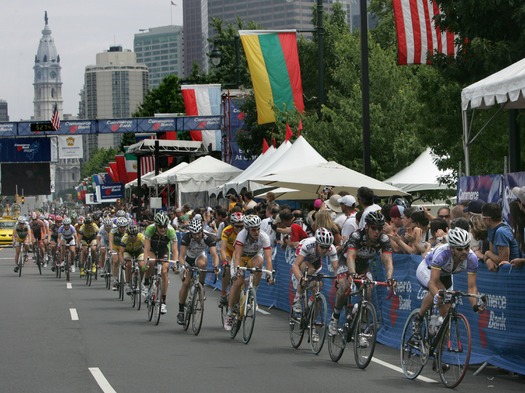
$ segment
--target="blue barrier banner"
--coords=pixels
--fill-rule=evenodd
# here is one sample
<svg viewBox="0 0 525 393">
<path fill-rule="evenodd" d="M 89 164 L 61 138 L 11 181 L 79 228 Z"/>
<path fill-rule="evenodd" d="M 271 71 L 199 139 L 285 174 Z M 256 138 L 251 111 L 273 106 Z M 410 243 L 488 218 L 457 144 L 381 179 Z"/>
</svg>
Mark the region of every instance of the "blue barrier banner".
<svg viewBox="0 0 525 393">
<path fill-rule="evenodd" d="M 480 199 L 485 202 L 490 202 L 499 203 L 501 197 L 502 179 L 501 175 L 495 174 L 497 175 L 471 176 L 459 177 L 458 184 L 457 201 L 460 203 L 467 201 Z"/>
<path fill-rule="evenodd" d="M 47 162 L 51 161 L 51 140 L 48 138 L 18 138 L 14 139 L 10 138 L 2 138 L 0 141 L 0 162 L 11 162 L 15 163 L 26 162 Z"/>
<path fill-rule="evenodd" d="M 187 130 L 220 130 L 222 126 L 222 116 L 199 116 L 195 117 L 181 117 L 175 118 L 176 122 L 176 131 Z"/>
<path fill-rule="evenodd" d="M 141 118 L 137 120 L 138 132 L 159 132 L 174 131 L 176 130 L 175 119 L 173 118 L 167 118 L 158 117 L 154 118 Z"/>
<path fill-rule="evenodd" d="M 106 120 L 98 120 L 99 130 L 98 128 L 99 133 L 119 133 L 136 132 L 137 128 L 137 124 L 138 120 L 136 119 L 117 119 L 113 120 L 110 119 Z"/>
<path fill-rule="evenodd" d="M 17 134 L 17 123 L 0 123 L 0 136 L 3 137 L 16 136 Z"/>
<path fill-rule="evenodd" d="M 509 223 L 510 211 L 509 203 L 516 198 L 512 192 L 513 187 L 520 187 L 525 185 L 525 172 L 517 172 L 515 173 L 511 173 L 503 174 L 503 193 L 501 201 L 502 209 L 502 213 L 503 217 L 507 223 Z"/>
</svg>

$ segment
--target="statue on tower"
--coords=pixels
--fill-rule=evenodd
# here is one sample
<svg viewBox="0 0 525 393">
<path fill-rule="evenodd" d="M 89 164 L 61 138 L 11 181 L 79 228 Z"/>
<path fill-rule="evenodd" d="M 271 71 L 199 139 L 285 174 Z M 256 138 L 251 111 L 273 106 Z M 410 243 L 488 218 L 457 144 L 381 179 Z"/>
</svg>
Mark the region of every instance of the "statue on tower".
<svg viewBox="0 0 525 393">
<path fill-rule="evenodd" d="M 44 21 L 45 19 L 45 24 L 46 26 L 48 24 L 48 20 L 47 11 L 45 11 L 45 16 Z"/>
</svg>

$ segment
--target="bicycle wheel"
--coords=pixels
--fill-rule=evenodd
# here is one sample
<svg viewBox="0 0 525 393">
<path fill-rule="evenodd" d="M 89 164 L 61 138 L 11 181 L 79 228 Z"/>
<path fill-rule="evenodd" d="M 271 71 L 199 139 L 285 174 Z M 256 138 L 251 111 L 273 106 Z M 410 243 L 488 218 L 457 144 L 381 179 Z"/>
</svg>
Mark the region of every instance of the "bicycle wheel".
<svg viewBox="0 0 525 393">
<path fill-rule="evenodd" d="M 91 267 L 92 263 L 91 258 L 91 254 L 90 256 L 89 252 L 85 262 L 84 267 L 85 274 L 86 278 L 86 284 L 87 286 L 91 286 Z"/>
<path fill-rule="evenodd" d="M 111 276 L 112 278 L 111 265 L 112 261 L 111 260 L 111 253 L 112 252 L 108 251 L 109 256 L 106 257 L 104 268 L 105 274 L 104 276 L 105 280 L 106 288 L 108 291 L 111 287 Z"/>
<path fill-rule="evenodd" d="M 42 260 L 41 251 L 39 247 L 37 246 L 35 255 L 36 257 L 36 263 L 39 271 L 39 275 L 43 274 L 42 273 Z"/>
<path fill-rule="evenodd" d="M 131 305 L 133 309 L 137 303 L 137 299 L 138 293 L 137 288 L 139 284 L 138 281 L 138 273 L 137 271 L 133 271 L 131 281 Z"/>
<path fill-rule="evenodd" d="M 326 338 L 327 324 L 326 326 L 327 314 L 327 303 L 323 294 L 319 293 L 315 298 L 315 300 L 311 307 L 309 325 L 310 326 L 309 333 L 309 338 L 312 351 L 314 354 L 318 354 L 321 350 L 324 344 Z"/>
<path fill-rule="evenodd" d="M 443 325 L 439 334 L 441 335 L 436 351 L 436 363 L 438 372 L 441 380 L 444 385 L 449 388 L 454 388 L 460 384 L 467 371 L 469 363 L 471 351 L 471 333 L 468 321 L 463 314 L 457 314 L 451 317 L 449 323 Z"/>
<path fill-rule="evenodd" d="M 122 301 L 124 300 L 124 293 L 125 281 L 124 270 L 123 266 L 119 265 L 119 275 L 118 290 L 119 300 Z"/>
<path fill-rule="evenodd" d="M 56 277 L 60 279 L 61 278 L 62 270 L 60 258 L 57 257 L 55 265 Z M 67 253 L 66 256 L 67 258 Z"/>
<path fill-rule="evenodd" d="M 70 259 L 69 254 L 69 250 L 66 255 L 65 265 L 66 281 L 69 282 L 70 280 L 70 265 L 69 261 Z M 61 271 L 61 267 L 60 267 L 57 269 Z"/>
<path fill-rule="evenodd" d="M 137 280 L 136 295 L 137 310 L 139 310 L 141 309 L 142 297 L 142 285 L 140 273 L 141 272 L 137 271 Z"/>
<path fill-rule="evenodd" d="M 415 309 L 410 314 L 405 324 L 402 335 L 400 353 L 401 366 L 404 374 L 408 379 L 414 379 L 418 377 L 426 363 L 428 359 L 428 349 L 426 343 L 427 322 L 425 317 L 421 322 L 421 338 L 417 337 L 414 337 L 413 327 L 415 318 L 419 311 L 419 309 Z"/>
<path fill-rule="evenodd" d="M 18 276 L 21 277 L 21 275 L 24 263 L 24 256 L 22 250 L 21 250 L 19 254 L 18 269 Z"/>
<path fill-rule="evenodd" d="M 221 326 L 224 326 L 224 321 L 227 316 L 228 310 L 228 303 L 226 304 L 221 304 L 220 301 L 220 296 L 218 300 L 219 305 L 218 306 L 220 309 L 221 322 Z M 228 301 L 229 294 L 226 295 L 227 301 Z"/>
<path fill-rule="evenodd" d="M 349 332 L 349 327 L 346 323 L 342 329 L 338 329 L 337 333 L 333 335 L 329 334 L 328 337 L 328 350 L 330 357 L 333 362 L 337 362 L 342 356 L 344 352 L 346 345 L 347 339 Z M 346 310 L 349 312 L 351 310 Z"/>
<path fill-rule="evenodd" d="M 370 302 L 364 301 L 361 306 L 360 311 L 357 317 L 353 340 L 354 344 L 354 353 L 357 366 L 362 369 L 366 368 L 369 364 L 372 358 L 375 349 L 377 332 L 377 318 L 374 306 Z"/>
<path fill-rule="evenodd" d="M 192 330 L 194 335 L 198 335 L 200 331 L 202 324 L 204 309 L 204 302 L 203 289 L 202 284 L 198 283 L 195 290 L 192 303 L 192 311 L 191 315 L 192 323 Z"/>
<path fill-rule="evenodd" d="M 154 278 L 150 278 L 150 284 L 148 289 L 148 293 L 146 298 L 147 306 L 147 315 L 148 321 L 152 321 L 154 312 L 154 308 L 156 300 L 156 286 L 154 282 Z"/>
<path fill-rule="evenodd" d="M 239 305 L 238 303 L 232 313 L 233 322 L 232 326 L 232 330 L 230 331 L 230 335 L 231 339 L 234 339 L 240 329 L 242 323 L 242 319 L 239 315 Z"/>
<path fill-rule="evenodd" d="M 299 302 L 301 308 L 301 312 L 299 313 L 294 312 L 292 305 L 289 318 L 289 329 L 290 341 L 293 348 L 297 349 L 301 345 L 304 335 L 306 323 L 304 322 L 303 318 L 305 307 L 304 301 L 302 298 Z"/>
<path fill-rule="evenodd" d="M 160 321 L 161 314 L 160 309 L 161 311 L 162 297 L 162 281 L 160 277 L 160 275 L 157 279 L 157 281 L 156 296 L 155 294 L 156 299 L 154 307 L 154 314 L 153 319 L 155 323 L 155 325 L 158 325 Z"/>
<path fill-rule="evenodd" d="M 249 342 L 252 336 L 255 323 L 256 315 L 257 302 L 256 301 L 256 294 L 254 288 L 249 288 L 247 294 L 247 298 L 246 305 L 244 311 L 244 315 L 242 320 L 243 334 L 243 341 L 246 345 Z"/>
</svg>

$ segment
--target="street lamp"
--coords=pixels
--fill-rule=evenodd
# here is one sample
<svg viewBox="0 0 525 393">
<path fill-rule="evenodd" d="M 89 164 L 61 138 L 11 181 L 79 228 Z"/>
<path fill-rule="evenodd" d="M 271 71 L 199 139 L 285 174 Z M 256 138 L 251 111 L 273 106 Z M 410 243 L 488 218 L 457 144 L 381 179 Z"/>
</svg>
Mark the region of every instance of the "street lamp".
<svg viewBox="0 0 525 393">
<path fill-rule="evenodd" d="M 240 49 L 240 37 L 235 35 L 233 40 L 213 40 L 213 48 L 209 56 L 212 62 L 215 67 L 219 66 L 222 60 L 222 53 L 219 46 L 224 45 L 233 45 L 235 52 L 235 59 L 236 81 L 236 87 L 239 89 L 242 83 L 241 80 Z"/>
</svg>

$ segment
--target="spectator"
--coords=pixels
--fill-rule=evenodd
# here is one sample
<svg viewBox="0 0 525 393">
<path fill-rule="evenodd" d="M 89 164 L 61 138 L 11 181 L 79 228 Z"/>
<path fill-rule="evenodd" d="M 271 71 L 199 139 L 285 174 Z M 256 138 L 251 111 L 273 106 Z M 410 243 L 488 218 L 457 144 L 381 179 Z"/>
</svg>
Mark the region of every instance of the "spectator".
<svg viewBox="0 0 525 393">
<path fill-rule="evenodd" d="M 378 211 L 382 210 L 380 206 L 374 203 L 374 193 L 372 189 L 363 186 L 358 189 L 357 194 L 357 201 L 361 207 L 362 214 L 358 225 L 359 229 L 365 228 L 365 221 L 366 217 L 369 212 Z"/>
<path fill-rule="evenodd" d="M 332 218 L 329 210 L 320 210 L 315 214 L 314 229 L 315 230 L 319 228 L 325 228 L 329 230 L 334 236 L 334 244 L 339 254 L 342 249 L 342 238 L 341 233 L 339 228 L 335 222 Z"/>
<path fill-rule="evenodd" d="M 510 210 L 510 225 L 513 227 L 514 237 L 518 243 L 519 248 L 521 256 L 520 258 L 516 258 L 510 261 L 514 267 L 522 267 L 525 262 L 525 258 L 522 257 L 525 256 L 525 241 L 524 237 L 525 227 L 525 214 L 523 202 L 515 192 L 515 194 L 519 198 L 511 202 L 509 206 Z M 525 200 L 525 187 L 523 197 Z"/>
<path fill-rule="evenodd" d="M 431 236 L 429 240 L 431 247 L 434 247 L 438 245 L 446 243 L 446 236 L 449 228 L 448 223 L 445 219 L 441 218 L 436 218 L 430 222 L 430 234 Z"/>
<path fill-rule="evenodd" d="M 243 196 L 245 209 L 254 209 L 257 204 L 253 199 L 253 193 L 250 191 L 246 191 Z"/>
<path fill-rule="evenodd" d="M 300 241 L 308 237 L 308 234 L 304 230 L 301 225 L 295 222 L 295 218 L 292 212 L 288 209 L 283 209 L 279 214 L 280 222 L 276 231 L 285 234 L 282 238 L 282 246 L 288 246 L 295 249 Z"/>
<path fill-rule="evenodd" d="M 436 218 L 440 218 L 445 220 L 447 224 L 447 226 L 450 226 L 451 216 L 451 211 L 449 207 L 447 206 L 445 206 L 438 209 Z"/>
<path fill-rule="evenodd" d="M 320 199 L 316 199 L 313 204 L 313 208 L 308 214 L 306 218 L 306 223 L 307 227 L 306 231 L 312 236 L 314 235 L 313 224 L 314 220 L 313 215 L 314 217 L 315 213 L 321 209 L 323 205 L 323 201 Z"/>
<path fill-rule="evenodd" d="M 470 219 L 470 231 L 472 235 L 473 239 L 471 244 L 471 248 L 478 258 L 478 259 L 482 260 L 485 252 L 489 249 L 488 234 L 487 227 L 481 215 L 475 214 Z"/>
<path fill-rule="evenodd" d="M 403 224 L 403 215 L 405 208 L 401 205 L 390 205 L 391 207 L 389 212 L 390 222 L 389 224 L 385 224 L 384 229 L 384 233 L 391 237 L 394 233 L 402 237 L 406 229 Z M 397 242 L 391 239 L 392 248 L 395 253 L 403 253 L 403 249 L 399 246 Z M 399 233 L 403 228 L 403 234 Z"/>
<path fill-rule="evenodd" d="M 343 214 L 335 220 L 336 224 L 341 228 L 341 235 L 344 243 L 355 230 L 357 230 L 356 211 L 356 199 L 351 195 L 346 195 L 338 200 Z"/>
<path fill-rule="evenodd" d="M 338 201 L 342 197 L 338 194 L 333 194 L 329 199 L 324 201 L 324 206 L 331 214 L 332 219 L 335 221 L 337 217 L 343 214 L 342 211 L 341 207 Z"/>
<path fill-rule="evenodd" d="M 482 208 L 485 203 L 484 201 L 477 199 L 479 200 L 473 200 L 469 202 L 467 206 L 463 210 L 463 212 L 468 214 L 468 217 L 470 217 L 474 214 L 482 214 Z"/>
<path fill-rule="evenodd" d="M 489 249 L 484 254 L 483 258 L 489 270 L 493 271 L 497 271 L 500 265 L 510 263 L 510 261 L 520 257 L 518 245 L 510 227 L 502 221 L 502 216 L 501 207 L 495 203 L 485 203 L 482 208 L 482 217 L 488 228 Z"/>
<path fill-rule="evenodd" d="M 450 216 L 451 221 L 461 217 L 468 218 L 468 214 L 464 212 L 464 210 L 466 206 L 463 204 L 457 204 L 451 209 L 450 214 L 451 218 Z"/>
<path fill-rule="evenodd" d="M 279 208 L 278 205 L 272 205 L 268 204 L 266 209 L 267 213 L 267 217 L 261 221 L 261 225 L 260 230 L 268 234 L 270 238 L 272 246 L 276 244 L 276 233 L 274 227 L 275 226 L 273 222 L 276 219 L 279 212 Z"/>
<path fill-rule="evenodd" d="M 265 197 L 266 199 L 267 204 L 271 206 L 272 205 L 277 204 L 276 199 L 276 197 L 274 193 L 272 192 L 267 192 Z"/>
</svg>

